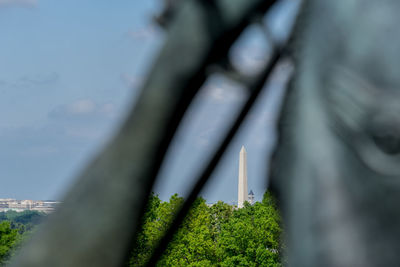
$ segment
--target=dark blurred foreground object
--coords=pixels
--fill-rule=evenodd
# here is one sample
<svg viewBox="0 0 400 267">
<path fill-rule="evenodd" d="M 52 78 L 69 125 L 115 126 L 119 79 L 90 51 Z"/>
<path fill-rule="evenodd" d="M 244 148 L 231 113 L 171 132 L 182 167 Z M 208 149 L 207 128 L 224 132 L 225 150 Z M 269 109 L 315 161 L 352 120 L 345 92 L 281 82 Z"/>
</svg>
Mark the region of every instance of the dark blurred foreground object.
<svg viewBox="0 0 400 267">
<path fill-rule="evenodd" d="M 296 74 L 286 98 L 280 122 L 280 140 L 273 161 L 273 185 L 279 196 L 287 228 L 289 266 L 397 266 L 400 262 L 400 213 L 397 206 L 400 199 L 400 156 L 399 98 L 400 68 L 400 37 L 398 33 L 400 5 L 399 1 L 345 0 L 329 1 L 307 0 L 304 5 L 295 35 L 293 48 L 295 59 Z M 57 212 L 44 224 L 11 265 L 19 267 L 32 266 L 123 266 L 129 257 L 135 234 L 160 165 L 173 135 L 185 111 L 195 94 L 206 79 L 212 65 L 225 65 L 229 48 L 246 26 L 268 10 L 274 1 L 256 0 L 185 0 L 163 13 L 158 21 L 168 29 L 168 38 L 150 74 L 137 103 L 119 132 L 104 150 L 81 175 Z M 247 112 L 257 94 L 252 94 L 237 121 L 192 192 L 197 192 L 203 186 Z M 279 58 L 279 54 L 275 54 L 271 61 L 252 88 L 258 90 Z M 165 243 L 179 224 L 179 219 L 166 236 Z"/>
<path fill-rule="evenodd" d="M 279 193 L 286 225 L 289 266 L 400 266 L 400 53 L 400 1 L 340 0 L 333 1 L 311 0 L 305 2 L 295 31 L 295 76 L 286 98 L 279 125 L 280 133 L 278 148 L 273 161 L 273 184 Z"/>
</svg>

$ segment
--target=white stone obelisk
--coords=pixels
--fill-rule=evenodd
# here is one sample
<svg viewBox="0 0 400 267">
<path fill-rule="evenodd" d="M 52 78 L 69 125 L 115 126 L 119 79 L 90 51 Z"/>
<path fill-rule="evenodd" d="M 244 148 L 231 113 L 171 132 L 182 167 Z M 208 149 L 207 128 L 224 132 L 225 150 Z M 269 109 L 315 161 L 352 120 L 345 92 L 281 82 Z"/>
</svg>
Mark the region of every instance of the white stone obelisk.
<svg viewBox="0 0 400 267">
<path fill-rule="evenodd" d="M 243 208 L 244 206 L 244 202 L 249 200 L 248 199 L 247 176 L 247 168 L 246 151 L 244 147 L 243 145 L 242 147 L 239 154 L 239 164 L 238 185 L 238 208 Z"/>
</svg>

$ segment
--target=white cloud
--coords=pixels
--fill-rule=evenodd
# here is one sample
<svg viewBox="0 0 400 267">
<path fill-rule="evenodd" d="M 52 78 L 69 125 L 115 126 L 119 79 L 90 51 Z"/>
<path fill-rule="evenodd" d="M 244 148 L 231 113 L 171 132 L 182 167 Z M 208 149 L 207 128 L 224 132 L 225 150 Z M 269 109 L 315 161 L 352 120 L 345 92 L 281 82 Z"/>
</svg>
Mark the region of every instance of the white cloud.
<svg viewBox="0 0 400 267">
<path fill-rule="evenodd" d="M 141 86 L 143 82 L 143 78 L 138 76 L 133 75 L 126 73 L 122 73 L 120 76 L 120 77 L 122 81 L 127 87 L 132 88 L 137 88 Z"/>
<path fill-rule="evenodd" d="M 82 100 L 78 100 L 71 104 L 66 106 L 66 111 L 71 114 L 84 114 L 93 113 L 96 109 L 96 105 L 92 100 L 88 99 L 80 99 Z"/>
<path fill-rule="evenodd" d="M 37 6 L 38 2 L 37 0 L 0 0 L 0 7 L 26 7 L 30 8 L 35 7 Z"/>
<path fill-rule="evenodd" d="M 152 25 L 148 25 L 141 28 L 134 29 L 127 32 L 127 35 L 132 38 L 136 40 L 144 41 L 146 40 L 150 40 L 154 38 L 156 36 L 157 32 L 156 28 Z"/>
<path fill-rule="evenodd" d="M 62 119 L 70 119 L 77 120 L 75 119 L 95 120 L 105 118 L 103 117 L 110 118 L 114 118 L 116 115 L 116 111 L 114 103 L 97 103 L 93 100 L 89 99 L 79 99 L 69 104 L 61 105 L 55 108 L 49 112 L 49 117 L 57 120 Z"/>
</svg>

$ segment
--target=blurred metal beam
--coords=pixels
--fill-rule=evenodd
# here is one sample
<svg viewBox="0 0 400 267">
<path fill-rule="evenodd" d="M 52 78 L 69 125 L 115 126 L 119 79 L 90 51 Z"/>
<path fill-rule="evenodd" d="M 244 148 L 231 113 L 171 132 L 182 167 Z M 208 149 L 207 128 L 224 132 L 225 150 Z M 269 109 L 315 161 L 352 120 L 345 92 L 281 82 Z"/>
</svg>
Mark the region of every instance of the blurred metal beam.
<svg viewBox="0 0 400 267">
<path fill-rule="evenodd" d="M 400 17 L 400 2 L 391 0 L 374 1 L 370 0 L 306 0 L 296 30 L 293 49 L 295 56 L 295 75 L 286 98 L 280 123 L 280 139 L 273 163 L 273 184 L 280 196 L 286 228 L 289 266 L 303 267 L 330 266 L 398 266 L 400 262 L 400 211 L 398 205 L 400 201 L 400 74 L 400 37 L 399 33 Z"/>
</svg>

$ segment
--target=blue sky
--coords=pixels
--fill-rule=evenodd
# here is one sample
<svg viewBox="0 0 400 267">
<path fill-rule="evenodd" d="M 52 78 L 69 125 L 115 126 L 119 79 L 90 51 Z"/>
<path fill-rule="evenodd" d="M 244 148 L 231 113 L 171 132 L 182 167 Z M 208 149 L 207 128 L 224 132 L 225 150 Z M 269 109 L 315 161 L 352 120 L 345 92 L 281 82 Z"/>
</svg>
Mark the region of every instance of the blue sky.
<svg viewBox="0 0 400 267">
<path fill-rule="evenodd" d="M 12 197 L 20 199 L 59 199 L 73 181 L 75 176 L 104 144 L 121 122 L 129 105 L 133 103 L 145 76 L 165 37 L 163 32 L 152 24 L 152 16 L 158 13 L 161 8 L 160 1 L 99 1 L 13 0 L 0 0 L 0 100 L 0 197 Z M 229 122 L 244 102 L 246 94 L 240 86 L 218 75 L 213 75 L 205 85 L 188 112 L 169 152 L 155 190 L 165 200 L 175 192 L 183 195 L 205 160 L 215 148 Z M 282 70 L 276 75 L 267 94 L 263 95 L 254 111 L 246 122 L 246 126 L 233 142 L 211 182 L 202 193 L 209 203 L 220 199 L 229 202 L 235 200 L 237 193 L 237 173 L 238 155 L 241 145 L 245 145 L 248 152 L 248 168 L 249 186 L 260 200 L 266 185 L 267 156 L 274 141 L 274 118 L 286 71 Z M 258 70 L 268 57 L 269 47 L 258 28 L 253 27 L 247 31 L 231 52 L 232 59 L 243 72 L 253 72 Z M 271 30 L 277 38 L 284 38 L 297 1 L 287 0 L 266 19 L 272 26 Z"/>
</svg>

